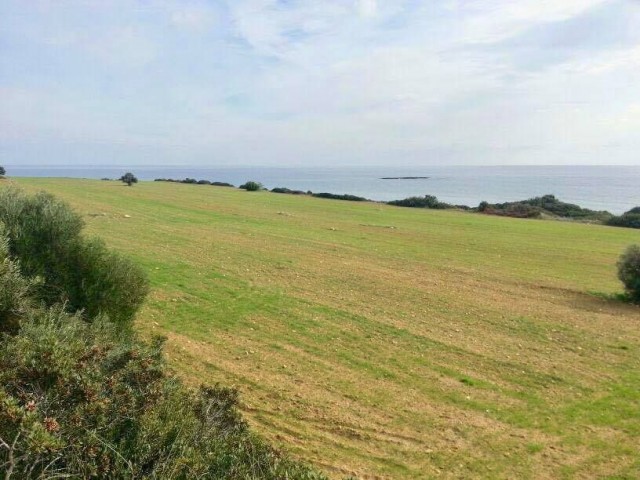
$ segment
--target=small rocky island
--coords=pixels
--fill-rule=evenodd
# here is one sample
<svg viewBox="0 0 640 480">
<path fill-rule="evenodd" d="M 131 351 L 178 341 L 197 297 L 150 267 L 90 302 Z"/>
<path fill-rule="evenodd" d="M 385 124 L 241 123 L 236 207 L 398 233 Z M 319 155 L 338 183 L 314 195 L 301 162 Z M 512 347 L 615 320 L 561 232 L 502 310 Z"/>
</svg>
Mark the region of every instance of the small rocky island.
<svg viewBox="0 0 640 480">
<path fill-rule="evenodd" d="M 381 179 L 386 180 L 406 180 L 423 179 L 427 179 L 431 177 L 425 176 L 401 176 L 399 177 L 381 177 Z"/>
</svg>

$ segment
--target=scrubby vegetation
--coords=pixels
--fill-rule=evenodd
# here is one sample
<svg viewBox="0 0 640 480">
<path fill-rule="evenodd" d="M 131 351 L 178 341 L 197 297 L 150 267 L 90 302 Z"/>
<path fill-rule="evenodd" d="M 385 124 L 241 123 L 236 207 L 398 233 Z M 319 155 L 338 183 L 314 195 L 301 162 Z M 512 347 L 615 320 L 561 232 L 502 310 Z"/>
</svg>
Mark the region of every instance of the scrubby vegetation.
<svg viewBox="0 0 640 480">
<path fill-rule="evenodd" d="M 311 193 L 312 196 L 320 198 L 340 200 L 353 201 L 369 201 L 366 198 L 349 194 L 335 194 L 323 192 L 324 193 Z"/>
<path fill-rule="evenodd" d="M 477 209 L 480 212 L 488 214 L 507 216 L 522 218 L 536 218 L 544 216 L 558 217 L 562 218 L 587 221 L 602 222 L 608 220 L 611 216 L 610 212 L 602 211 L 596 211 L 584 208 L 574 204 L 563 202 L 553 195 L 549 194 L 540 197 L 536 197 L 519 201 L 494 204 L 490 204 L 486 202 L 481 202 Z"/>
<path fill-rule="evenodd" d="M 122 325 L 130 323 L 146 292 L 146 278 L 135 266 L 97 241 L 81 237 L 82 221 L 67 205 L 44 193 L 31 197 L 11 188 L 0 193 L 0 467 L 5 479 L 100 478 L 156 478 L 171 479 L 210 478 L 323 478 L 320 474 L 283 456 L 251 433 L 237 410 L 237 391 L 219 386 L 203 387 L 196 393 L 186 388 L 166 370 L 160 337 L 147 344 Z"/>
<path fill-rule="evenodd" d="M 636 245 L 632 245 L 622 254 L 618 262 L 618 276 L 622 283 L 624 284 L 626 293 L 631 301 L 638 303 L 640 303 L 640 246 Z"/>
<path fill-rule="evenodd" d="M 3 177 L 6 173 L 6 169 L 4 167 L 0 165 L 0 177 Z"/>
<path fill-rule="evenodd" d="M 425 195 L 424 197 L 420 197 L 416 196 L 406 198 L 402 200 L 397 200 L 386 202 L 391 205 L 415 208 L 442 209 L 449 208 L 453 207 L 451 205 L 443 202 L 438 201 L 437 197 L 430 195 Z"/>
<path fill-rule="evenodd" d="M 614 216 L 608 219 L 606 222 L 607 225 L 620 227 L 635 228 L 640 229 L 640 207 L 635 207 L 619 216 Z"/>
<path fill-rule="evenodd" d="M 133 174 L 131 172 L 127 172 L 121 177 L 120 178 L 121 181 L 127 184 L 127 186 L 133 186 L 131 185 L 138 182 L 138 181 L 137 177 Z"/>
<path fill-rule="evenodd" d="M 204 180 L 198 180 L 191 178 L 186 178 L 182 180 L 162 178 L 158 178 L 153 181 L 160 182 L 183 183 L 188 184 L 209 185 L 213 186 L 234 187 L 234 185 L 230 183 L 224 182 Z"/>
<path fill-rule="evenodd" d="M 249 191 L 258 191 L 263 189 L 264 188 L 262 184 L 258 182 L 254 181 L 247 181 L 247 182 L 239 186 L 240 189 L 243 189 Z"/>
<path fill-rule="evenodd" d="M 294 190 L 284 187 L 276 187 L 272 189 L 271 190 L 272 193 L 291 194 L 296 195 L 304 195 L 308 193 L 301 190 Z"/>
<path fill-rule="evenodd" d="M 146 277 L 140 268 L 127 259 L 109 251 L 99 239 L 86 239 L 81 232 L 84 225 L 82 218 L 65 204 L 49 194 L 43 192 L 30 197 L 14 187 L 0 190 L 0 221 L 4 226 L 10 255 L 20 260 L 20 269 L 26 277 L 40 279 L 33 294 L 36 300 L 48 306 L 62 304 L 71 313 L 79 312 L 85 319 L 91 319 L 100 315 L 107 316 L 111 321 L 124 326 L 129 324 L 145 297 L 148 289 Z"/>
</svg>

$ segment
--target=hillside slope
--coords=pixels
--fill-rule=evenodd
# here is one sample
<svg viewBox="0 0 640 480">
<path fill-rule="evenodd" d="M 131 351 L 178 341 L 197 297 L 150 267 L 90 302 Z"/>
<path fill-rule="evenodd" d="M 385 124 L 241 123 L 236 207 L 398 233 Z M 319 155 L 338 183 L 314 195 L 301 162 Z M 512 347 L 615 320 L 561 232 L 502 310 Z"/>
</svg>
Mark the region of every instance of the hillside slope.
<svg viewBox="0 0 640 480">
<path fill-rule="evenodd" d="M 143 182 L 130 188 L 116 182 L 57 179 L 18 179 L 14 181 L 28 190 L 44 189 L 62 197 L 86 217 L 89 231 L 105 239 L 109 245 L 130 255 L 148 270 L 153 291 L 137 322 L 141 331 L 167 334 L 171 363 L 191 384 L 219 382 L 239 386 L 249 421 L 272 440 L 338 477 L 351 473 L 366 478 L 464 477 L 529 478 L 618 476 L 631 478 L 640 476 L 637 441 L 640 436 L 640 308 L 606 299 L 622 289 L 615 277 L 615 260 L 627 245 L 640 242 L 640 231 L 560 222 L 503 218 L 457 212 L 407 209 L 372 203 L 354 203 L 205 186 Z"/>
</svg>

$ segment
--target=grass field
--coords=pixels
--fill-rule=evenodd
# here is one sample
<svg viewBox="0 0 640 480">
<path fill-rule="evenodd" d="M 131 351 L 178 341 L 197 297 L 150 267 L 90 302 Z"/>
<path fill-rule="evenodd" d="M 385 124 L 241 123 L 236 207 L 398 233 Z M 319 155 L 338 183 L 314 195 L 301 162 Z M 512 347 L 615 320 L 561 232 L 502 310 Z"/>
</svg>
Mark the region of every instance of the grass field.
<svg viewBox="0 0 640 480">
<path fill-rule="evenodd" d="M 235 385 L 241 390 L 244 413 L 257 430 L 298 457 L 309 460 L 337 478 L 350 474 L 363 478 L 555 478 L 640 478 L 640 308 L 616 301 L 612 295 L 622 290 L 615 273 L 615 261 L 627 245 L 640 242 L 640 231 L 575 223 L 503 218 L 450 211 L 405 209 L 372 203 L 354 203 L 205 186 L 144 182 L 130 188 L 116 182 L 55 179 L 18 179 L 12 181 L 31 191 L 43 189 L 68 200 L 86 219 L 88 232 L 104 238 L 110 246 L 130 255 L 148 271 L 153 290 L 137 321 L 140 332 L 166 334 L 171 365 L 191 384 L 220 382 Z"/>
</svg>

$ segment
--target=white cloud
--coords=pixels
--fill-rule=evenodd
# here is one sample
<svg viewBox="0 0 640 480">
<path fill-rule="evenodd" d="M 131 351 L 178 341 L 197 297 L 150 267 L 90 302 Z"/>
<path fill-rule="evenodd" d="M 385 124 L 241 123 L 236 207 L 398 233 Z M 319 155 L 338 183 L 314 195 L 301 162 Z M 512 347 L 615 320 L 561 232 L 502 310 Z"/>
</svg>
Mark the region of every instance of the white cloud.
<svg viewBox="0 0 640 480">
<path fill-rule="evenodd" d="M 363 17 L 375 17 L 378 12 L 378 7 L 377 0 L 357 0 L 357 5 L 359 14 Z"/>
<path fill-rule="evenodd" d="M 182 150 L 185 155 L 213 151 L 231 160 L 247 158 L 256 163 L 295 159 L 374 162 L 421 161 L 429 151 L 455 151 L 457 163 L 480 163 L 490 151 L 505 162 L 570 162 L 572 152 L 579 152 L 582 161 L 615 144 L 619 162 L 637 162 L 635 132 L 639 131 L 640 79 L 640 51 L 632 35 L 593 50 L 563 45 L 561 58 L 552 47 L 561 34 L 533 51 L 542 59 L 540 68 L 529 68 L 537 57 L 505 39 L 518 39 L 536 28 L 541 31 L 528 42 L 542 41 L 549 25 L 562 34 L 565 23 L 597 8 L 617 9 L 625 0 L 539 0 L 463 2 L 379 2 L 375 0 L 328 1 L 229 0 L 225 3 L 162 1 L 143 4 L 121 0 L 116 3 L 76 1 L 70 11 L 50 3 L 34 13 L 21 2 L 15 4 L 16 15 L 0 19 L 0 36 L 10 36 L 14 45 L 25 41 L 25 51 L 7 52 L 0 65 L 5 73 L 0 80 L 0 129 L 5 133 L 0 141 L 38 138 L 42 141 L 97 142 Z M 589 38 L 600 38 L 597 26 L 578 24 L 576 28 L 594 28 Z"/>
</svg>

